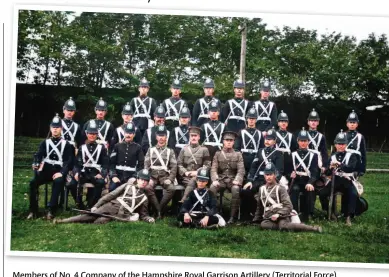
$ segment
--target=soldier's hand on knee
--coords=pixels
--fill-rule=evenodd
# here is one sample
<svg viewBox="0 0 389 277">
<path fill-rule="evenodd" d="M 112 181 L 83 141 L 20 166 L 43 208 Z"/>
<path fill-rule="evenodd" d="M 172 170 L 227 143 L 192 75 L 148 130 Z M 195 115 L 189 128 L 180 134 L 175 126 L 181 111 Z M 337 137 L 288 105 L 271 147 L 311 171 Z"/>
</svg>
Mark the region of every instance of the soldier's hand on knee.
<svg viewBox="0 0 389 277">
<path fill-rule="evenodd" d="M 129 179 L 128 182 L 130 183 L 134 183 L 136 180 L 137 179 L 133 177 Z"/>
<path fill-rule="evenodd" d="M 186 223 L 190 223 L 192 220 L 189 214 L 190 213 L 185 213 L 184 216 L 184 222 Z"/>
<path fill-rule="evenodd" d="M 219 181 L 213 181 L 212 184 L 213 185 L 217 187 L 220 185 Z"/>
<path fill-rule="evenodd" d="M 277 214 L 275 214 L 271 216 L 271 220 L 274 221 L 276 221 L 279 217 L 281 215 Z"/>
<path fill-rule="evenodd" d="M 305 187 L 306 190 L 309 191 L 314 191 L 314 189 L 313 185 L 309 184 L 308 183 Z"/>
<path fill-rule="evenodd" d="M 251 189 L 252 187 L 252 182 L 249 182 L 245 184 L 243 188 L 244 189 Z"/>
<path fill-rule="evenodd" d="M 96 208 L 95 206 L 91 208 L 91 212 L 95 212 L 97 210 L 97 206 Z"/>
<path fill-rule="evenodd" d="M 239 182 L 236 180 L 235 180 L 231 183 L 234 185 L 239 186 Z"/>
<path fill-rule="evenodd" d="M 291 174 L 291 178 L 293 179 L 296 178 L 296 173 L 294 170 Z"/>
<path fill-rule="evenodd" d="M 325 172 L 326 168 L 325 167 L 321 167 L 321 173 L 323 174 Z"/>
<path fill-rule="evenodd" d="M 52 176 L 53 180 L 54 180 L 63 176 L 62 174 L 58 172 L 59 173 L 56 173 Z"/>
<path fill-rule="evenodd" d="M 103 178 L 101 174 L 98 174 L 94 177 L 97 179 L 102 179 Z"/>
<path fill-rule="evenodd" d="M 163 183 L 166 185 L 168 185 L 172 184 L 171 180 L 170 179 L 166 179 L 166 181 L 165 179 Z"/>
<path fill-rule="evenodd" d="M 200 222 L 201 226 L 206 227 L 208 225 L 209 217 L 210 216 L 205 216 Z"/>
<path fill-rule="evenodd" d="M 77 173 L 74 175 L 74 179 L 77 181 L 79 181 L 79 174 Z"/>
<path fill-rule="evenodd" d="M 190 171 L 190 177 L 193 177 L 197 176 L 197 171 Z"/>
<path fill-rule="evenodd" d="M 119 183 L 120 181 L 118 177 L 113 177 L 112 180 L 114 183 Z"/>
</svg>

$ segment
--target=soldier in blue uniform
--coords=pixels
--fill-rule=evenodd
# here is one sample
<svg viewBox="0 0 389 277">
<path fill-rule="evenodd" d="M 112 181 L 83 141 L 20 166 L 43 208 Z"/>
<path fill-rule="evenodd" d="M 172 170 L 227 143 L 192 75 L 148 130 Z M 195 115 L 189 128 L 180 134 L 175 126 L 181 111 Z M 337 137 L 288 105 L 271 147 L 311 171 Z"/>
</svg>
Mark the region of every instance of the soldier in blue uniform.
<svg viewBox="0 0 389 277">
<path fill-rule="evenodd" d="M 127 124 L 133 122 L 135 127 L 135 135 L 132 141 L 140 145 L 142 140 L 142 135 L 140 129 L 136 126 L 134 121 L 133 120 L 133 111 L 130 104 L 127 101 L 127 104 L 123 106 L 122 113 L 123 124 L 120 126 L 116 128 L 110 143 L 111 147 L 110 150 L 112 150 L 114 146 L 118 143 L 123 142 L 125 138 L 125 134 L 124 129 Z"/>
<path fill-rule="evenodd" d="M 175 79 L 171 85 L 171 89 L 172 97 L 169 98 L 164 100 L 162 104 L 166 112 L 166 121 L 165 125 L 169 131 L 172 131 L 174 128 L 179 126 L 179 115 L 181 111 L 185 104 L 187 104 L 185 100 L 181 98 L 181 94 L 182 84 L 178 79 Z"/>
<path fill-rule="evenodd" d="M 97 142 L 97 138 L 99 134 L 99 130 L 98 123 L 94 120 L 90 120 L 86 129 L 87 141 L 78 149 L 77 160 L 75 166 L 75 180 L 79 182 L 80 187 L 87 183 L 93 184 L 93 187 L 87 187 L 87 205 L 90 209 L 100 199 L 102 192 L 107 182 L 106 178 L 108 174 L 109 166 L 109 157 L 105 145 Z M 82 194 L 79 194 L 78 202 L 82 204 Z"/>
<path fill-rule="evenodd" d="M 299 147 L 296 151 L 293 151 L 291 155 L 292 167 L 292 171 L 290 174 L 291 179 L 293 180 L 291 186 L 291 199 L 294 210 L 302 212 L 304 220 L 311 220 L 314 212 L 314 206 L 316 197 L 314 184 L 315 184 L 318 174 L 318 159 L 317 155 L 309 151 L 308 150 L 308 144 L 309 140 L 307 131 L 303 128 L 299 133 L 297 138 Z M 305 200 L 300 202 L 301 209 L 299 209 L 299 204 L 300 192 L 302 192 L 304 197 L 301 198 Z"/>
<path fill-rule="evenodd" d="M 180 114 L 179 115 L 179 120 L 180 124 L 179 126 L 174 128 L 171 134 L 169 139 L 168 144 L 171 149 L 174 149 L 177 158 L 180 152 L 185 146 L 189 144 L 189 124 L 191 117 L 190 111 L 189 110 L 187 106 L 185 105 L 181 110 Z"/>
<path fill-rule="evenodd" d="M 225 227 L 226 223 L 224 219 L 217 213 L 217 202 L 215 196 L 208 191 L 207 185 L 209 181 L 209 168 L 202 167 L 197 170 L 197 175 L 196 179 L 197 187 L 192 191 L 191 191 L 181 207 L 180 212 L 178 216 L 178 225 L 181 227 L 197 227 L 202 228 Z"/>
<path fill-rule="evenodd" d="M 57 115 L 52 120 L 50 127 L 51 137 L 41 142 L 39 149 L 35 156 L 33 167 L 35 174 L 29 185 L 30 190 L 29 197 L 29 214 L 27 219 L 31 219 L 37 216 L 38 210 L 38 190 L 40 185 L 48 182 L 52 182 L 52 189 L 50 201 L 48 204 L 48 210 L 46 218 L 50 220 L 53 218 L 58 207 L 59 196 L 64 187 L 66 181 L 66 177 L 69 171 L 73 167 L 74 155 L 74 149 L 67 140 L 61 138 L 62 127 L 61 118 Z"/>
<path fill-rule="evenodd" d="M 105 117 L 107 113 L 107 102 L 100 98 L 101 99 L 97 102 L 95 107 L 96 119 L 93 119 L 97 125 L 98 131 L 98 136 L 96 142 L 100 144 L 103 144 L 108 151 L 110 147 L 109 143 L 111 139 L 113 136 L 115 130 L 113 125 L 109 121 L 105 120 Z M 83 127 L 83 131 L 84 141 L 88 139 L 87 137 L 86 130 L 89 125 L 90 120 L 85 123 Z"/>
<path fill-rule="evenodd" d="M 353 183 L 355 173 L 357 169 L 357 164 L 358 160 L 356 154 L 345 151 L 348 143 L 347 136 L 342 130 L 337 135 L 334 141 L 336 150 L 336 152 L 332 154 L 327 164 L 325 172 L 326 176 L 331 176 L 334 172 L 334 193 L 339 191 L 343 193 L 342 200 L 344 215 L 346 218 L 346 224 L 351 227 L 351 220 L 354 216 L 358 197 L 358 192 Z M 327 196 L 330 196 L 331 192 L 331 182 L 329 182 L 324 190 Z M 328 212 L 328 201 L 325 208 Z"/>
<path fill-rule="evenodd" d="M 348 127 L 347 135 L 348 145 L 347 143 L 346 151 L 357 155 L 358 160 L 357 165 L 357 169 L 356 171 L 358 176 L 363 176 L 366 171 L 366 144 L 365 137 L 361 133 L 357 131 L 359 124 L 359 119 L 357 115 L 354 110 L 348 115 L 347 121 L 347 129 Z"/>
<path fill-rule="evenodd" d="M 237 133 L 242 129 L 246 128 L 246 115 L 247 111 L 250 106 L 250 101 L 244 98 L 245 85 L 242 80 L 236 80 L 233 85 L 235 97 L 231 99 L 226 102 L 222 109 L 222 116 L 225 126 L 226 124 L 226 129 Z"/>
<path fill-rule="evenodd" d="M 74 100 L 73 100 L 71 96 L 65 103 L 63 107 L 64 118 L 61 120 L 62 126 L 62 130 L 61 137 L 66 140 L 73 146 L 74 150 L 75 150 L 83 143 L 82 141 L 81 128 L 79 124 L 73 121 L 73 118 L 75 114 L 76 110 L 76 105 Z"/>
<path fill-rule="evenodd" d="M 278 111 L 275 103 L 269 100 L 269 96 L 271 87 L 269 82 L 265 81 L 262 86 L 260 94 L 260 100 L 255 101 L 255 105 L 258 115 L 256 125 L 257 129 L 261 131 L 264 137 L 267 131 L 271 129 L 277 125 L 277 117 Z"/>
<path fill-rule="evenodd" d="M 217 150 L 221 150 L 223 145 L 222 140 L 222 134 L 225 129 L 225 124 L 219 120 L 219 113 L 220 111 L 218 103 L 216 101 L 212 101 L 209 108 L 209 121 L 205 123 L 201 126 L 201 134 L 200 143 L 208 148 L 211 160 L 212 160 Z"/>
<path fill-rule="evenodd" d="M 219 111 L 221 109 L 222 105 L 220 100 L 214 96 L 215 85 L 213 80 L 209 78 L 207 78 L 204 83 L 203 87 L 204 91 L 204 97 L 197 99 L 194 105 L 193 110 L 192 122 L 191 125 L 194 126 L 200 127 L 205 123 L 209 121 L 209 112 L 208 114 L 210 104 L 213 100 L 214 101 L 218 104 Z M 221 120 L 221 118 L 218 119 Z"/>
<path fill-rule="evenodd" d="M 144 167 L 144 154 L 140 145 L 134 142 L 134 138 L 136 130 L 136 128 L 133 122 L 131 122 L 124 125 L 124 140 L 115 145 L 111 153 L 110 158 L 110 168 L 109 172 L 110 182 L 109 190 L 110 192 L 114 190 L 123 184 L 127 182 L 132 178 L 136 178 L 136 173 Z"/>
<path fill-rule="evenodd" d="M 139 128 L 142 138 L 146 130 L 154 126 L 153 121 L 153 117 L 155 110 L 157 106 L 155 99 L 148 96 L 148 93 L 150 89 L 150 85 L 146 78 L 143 78 L 140 82 L 138 90 L 139 90 L 139 96 L 131 99 L 130 104 L 131 108 L 134 113 L 133 120 L 135 125 Z"/>
</svg>

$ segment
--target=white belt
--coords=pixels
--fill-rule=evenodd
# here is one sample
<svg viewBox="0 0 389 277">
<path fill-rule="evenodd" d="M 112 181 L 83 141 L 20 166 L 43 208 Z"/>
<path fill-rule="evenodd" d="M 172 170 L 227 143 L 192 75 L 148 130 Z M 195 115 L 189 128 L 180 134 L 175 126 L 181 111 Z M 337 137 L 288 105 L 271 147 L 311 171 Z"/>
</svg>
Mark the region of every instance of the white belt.
<svg viewBox="0 0 389 277">
<path fill-rule="evenodd" d="M 63 162 L 55 160 L 52 160 L 48 158 L 46 158 L 45 157 L 44 162 L 52 165 L 58 165 L 62 166 L 63 164 Z"/>
<path fill-rule="evenodd" d="M 168 120 L 172 120 L 177 121 L 179 120 L 177 116 L 169 116 L 164 119 Z"/>
<path fill-rule="evenodd" d="M 251 153 L 249 154 L 253 153 L 257 153 L 258 151 L 259 150 L 251 149 L 241 149 L 241 152 L 244 153 Z"/>
<path fill-rule="evenodd" d="M 276 150 L 286 153 L 290 153 L 291 152 L 290 149 L 284 148 L 276 148 Z"/>
<path fill-rule="evenodd" d="M 180 148 L 184 148 L 187 144 L 176 144 L 175 147 Z"/>
<path fill-rule="evenodd" d="M 75 142 L 71 141 L 68 141 L 69 144 L 74 145 L 75 145 Z"/>
<path fill-rule="evenodd" d="M 278 203 L 280 204 L 274 204 L 271 206 L 265 208 L 265 211 L 274 210 L 272 209 L 278 208 L 282 208 L 283 207 L 282 203 Z"/>
<path fill-rule="evenodd" d="M 200 114 L 198 118 L 209 118 L 209 115 L 207 114 L 201 114 L 201 116 Z"/>
<path fill-rule="evenodd" d="M 135 167 L 131 167 L 127 166 L 118 165 L 117 164 L 116 169 L 126 171 L 136 171 L 136 168 Z"/>
<path fill-rule="evenodd" d="M 271 118 L 269 117 L 257 117 L 257 120 L 264 120 L 271 121 Z"/>
<path fill-rule="evenodd" d="M 233 115 L 234 116 L 230 116 L 229 119 L 236 119 L 245 121 L 245 118 L 243 116 L 239 116 Z"/>
<path fill-rule="evenodd" d="M 101 166 L 98 164 L 84 164 L 83 167 L 95 168 L 99 170 L 100 171 L 101 170 Z"/>
<path fill-rule="evenodd" d="M 338 172 L 337 172 L 334 174 L 340 177 L 352 177 L 355 175 L 352 173 Z"/>
<path fill-rule="evenodd" d="M 152 166 L 149 168 L 156 170 L 163 170 L 169 173 L 170 173 L 170 170 L 166 169 L 168 168 L 164 166 Z"/>
<path fill-rule="evenodd" d="M 306 173 L 307 172 L 296 171 L 296 175 L 302 176 L 306 176 L 310 177 L 310 174 Z"/>
<path fill-rule="evenodd" d="M 205 142 L 202 144 L 206 145 L 215 146 L 220 146 L 220 147 L 224 145 L 222 143 L 212 142 Z"/>
<path fill-rule="evenodd" d="M 347 152 L 360 155 L 361 157 L 361 152 L 357 150 L 351 149 L 346 149 L 346 153 Z"/>
<path fill-rule="evenodd" d="M 134 113 L 133 118 L 142 117 L 150 118 L 150 115 L 145 113 L 138 113 L 140 114 L 135 114 Z"/>
</svg>

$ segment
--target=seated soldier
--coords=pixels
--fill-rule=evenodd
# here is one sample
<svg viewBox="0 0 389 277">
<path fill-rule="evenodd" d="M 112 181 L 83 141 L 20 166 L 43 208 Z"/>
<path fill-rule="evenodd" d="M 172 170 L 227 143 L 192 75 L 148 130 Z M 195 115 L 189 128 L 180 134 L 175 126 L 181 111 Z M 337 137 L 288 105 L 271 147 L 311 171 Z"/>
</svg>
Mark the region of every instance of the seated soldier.
<svg viewBox="0 0 389 277">
<path fill-rule="evenodd" d="M 346 151 L 347 142 L 347 137 L 345 133 L 344 134 L 342 129 L 337 135 L 334 141 L 335 145 L 336 151 L 329 159 L 325 173 L 327 176 L 331 176 L 335 179 L 321 191 L 326 197 L 331 196 L 331 186 L 334 185 L 334 193 L 339 192 L 343 192 L 342 200 L 344 215 L 346 218 L 346 224 L 351 227 L 351 218 L 353 218 L 355 214 L 355 210 L 358 196 L 358 192 L 352 181 L 354 180 L 354 173 L 357 169 L 357 158 L 355 154 Z M 324 207 L 329 213 L 328 201 Z M 332 219 L 337 219 L 331 210 Z M 333 203 L 332 206 L 334 208 Z"/>
<path fill-rule="evenodd" d="M 262 218 L 260 226 L 264 229 L 276 230 L 299 231 L 303 231 L 322 232 L 322 228 L 319 226 L 311 226 L 300 223 L 293 223 L 291 217 L 292 216 L 297 216 L 292 213 L 293 209 L 287 190 L 282 186 L 279 185 L 276 180 L 276 166 L 272 163 L 268 163 L 264 169 L 264 173 L 266 184 L 260 188 L 260 189 L 256 213 L 253 221 L 258 222 Z"/>
<path fill-rule="evenodd" d="M 58 206 L 59 197 L 64 188 L 65 183 L 65 179 L 72 165 L 74 158 L 74 150 L 67 140 L 61 138 L 62 126 L 61 119 L 57 114 L 53 119 L 50 125 L 51 137 L 41 142 L 39 149 L 35 157 L 33 167 L 35 174 L 29 185 L 30 189 L 29 199 L 30 203 L 28 219 L 31 219 L 37 216 L 38 210 L 38 190 L 40 185 L 48 182 L 52 182 L 52 189 L 50 201 L 48 204 L 48 210 L 46 218 L 50 220 L 53 218 Z"/>
<path fill-rule="evenodd" d="M 188 108 L 185 104 L 184 106 L 179 113 L 179 126 L 174 128 L 170 137 L 168 141 L 168 144 L 169 148 L 174 149 L 177 158 L 179 154 L 182 148 L 183 149 L 189 142 L 189 124 L 191 116 Z"/>
<path fill-rule="evenodd" d="M 133 141 L 135 135 L 136 129 L 134 123 L 129 123 L 124 126 L 124 141 L 119 143 L 115 145 L 110 156 L 110 167 L 109 176 L 111 181 L 110 183 L 109 190 L 110 192 L 116 189 L 116 188 L 129 181 L 130 178 L 136 178 L 136 172 L 144 167 L 144 155 L 140 145 Z"/>
<path fill-rule="evenodd" d="M 106 178 L 108 174 L 109 158 L 106 148 L 104 144 L 97 143 L 98 128 L 96 123 L 94 120 L 90 120 L 86 130 L 87 140 L 79 149 L 76 159 L 75 170 L 75 180 L 78 181 L 81 188 L 84 184 L 91 183 L 93 187 L 87 187 L 87 207 L 91 208 L 98 201 L 107 182 Z M 81 193 L 79 201 L 82 202 L 82 195 Z"/>
<path fill-rule="evenodd" d="M 149 149 L 145 157 L 144 168 L 150 170 L 151 178 L 149 184 L 146 188 L 146 193 L 157 214 L 159 219 L 165 211 L 168 204 L 173 197 L 175 191 L 174 182 L 176 178 L 177 168 L 177 161 L 173 149 L 167 147 L 167 130 L 165 125 L 157 126 L 156 135 L 157 145 Z M 155 186 L 160 184 L 163 188 L 163 195 L 160 204 L 155 194 Z"/>
<path fill-rule="evenodd" d="M 142 220 L 149 223 L 153 223 L 155 222 L 154 218 L 150 217 L 148 213 L 148 200 L 146 195 L 144 189 L 148 184 L 150 177 L 148 170 L 143 169 L 137 173 L 137 179 L 122 185 L 115 190 L 105 195 L 92 207 L 91 212 L 83 211 L 84 214 L 79 215 L 65 219 L 59 220 L 55 220 L 54 223 L 106 223 L 112 220 L 129 221 L 127 222 Z"/>
<path fill-rule="evenodd" d="M 303 213 L 304 219 L 310 220 L 313 215 L 316 196 L 314 184 L 315 184 L 318 174 L 318 156 L 308 150 L 308 142 L 309 144 L 308 132 L 303 129 L 299 133 L 297 138 L 299 147 L 297 151 L 292 152 L 292 173 L 290 173 L 292 180 L 290 185 L 291 193 L 291 199 L 294 209 Z M 299 210 L 299 204 L 300 192 L 304 193 L 303 194 L 300 201 L 305 202 L 300 204 L 301 208 Z"/>
<path fill-rule="evenodd" d="M 210 155 L 208 149 L 204 146 L 199 145 L 199 141 L 201 133 L 201 129 L 198 127 L 189 127 L 190 140 L 189 145 L 183 148 L 180 153 L 177 160 L 178 166 L 178 183 L 186 187 L 182 199 L 178 202 L 183 203 L 188 196 L 190 192 L 194 189 L 196 185 L 196 181 L 197 169 L 204 166 L 210 169 L 211 165 Z"/>
<path fill-rule="evenodd" d="M 210 190 L 216 198 L 218 191 L 224 191 L 226 188 L 231 191 L 232 196 L 231 203 L 231 215 L 228 224 L 232 224 L 237 221 L 240 203 L 239 191 L 240 191 L 245 173 L 242 153 L 234 151 L 233 147 L 237 134 L 230 131 L 225 131 L 223 134 L 223 149 L 216 152 L 212 162 L 211 173 L 211 178 L 212 182 Z"/>
<path fill-rule="evenodd" d="M 198 169 L 196 178 L 197 188 L 189 193 L 189 197 L 185 200 L 182 206 L 178 218 L 180 228 L 181 227 L 201 227 L 206 228 L 219 227 L 223 227 L 226 225 L 225 221 L 217 212 L 217 207 L 216 198 L 210 193 L 206 186 L 209 180 L 208 173 L 208 169 L 205 167 Z"/>
</svg>

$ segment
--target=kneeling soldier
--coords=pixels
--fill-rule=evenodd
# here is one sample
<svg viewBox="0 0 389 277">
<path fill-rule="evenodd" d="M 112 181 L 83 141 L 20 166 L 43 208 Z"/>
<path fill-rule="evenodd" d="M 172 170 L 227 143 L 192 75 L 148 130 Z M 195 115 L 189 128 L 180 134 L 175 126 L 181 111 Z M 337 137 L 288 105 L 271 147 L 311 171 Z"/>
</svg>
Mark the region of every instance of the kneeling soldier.
<svg viewBox="0 0 389 277">
<path fill-rule="evenodd" d="M 48 182 L 52 182 L 52 190 L 50 202 L 48 204 L 49 211 L 46 216 L 49 220 L 53 218 L 55 212 L 58 207 L 58 204 L 60 193 L 64 188 L 66 177 L 72 165 L 74 158 L 74 149 L 66 140 L 61 138 L 62 125 L 61 124 L 61 119 L 57 114 L 53 119 L 50 125 L 51 138 L 44 140 L 40 145 L 34 161 L 33 167 L 35 174 L 30 183 L 30 192 L 29 196 L 30 204 L 29 208 L 30 212 L 27 219 L 32 219 L 37 215 L 38 209 L 38 189 L 40 185 Z"/>
<path fill-rule="evenodd" d="M 148 200 L 144 190 L 150 179 L 149 171 L 144 169 L 138 172 L 136 182 L 133 180 L 130 182 L 122 185 L 113 191 L 103 197 L 92 207 L 91 212 L 84 212 L 87 214 L 84 214 L 60 220 L 56 220 L 55 223 L 90 223 L 88 222 L 97 223 L 106 223 L 112 220 L 127 221 L 138 221 L 139 219 L 149 223 L 153 223 L 155 222 L 154 218 L 150 217 L 148 213 Z"/>
<path fill-rule="evenodd" d="M 210 190 L 216 198 L 217 193 L 221 190 L 229 189 L 232 195 L 231 204 L 231 215 L 228 223 L 232 224 L 236 222 L 238 216 L 240 201 L 239 191 L 240 191 L 245 173 L 243 158 L 242 153 L 234 151 L 233 146 L 237 135 L 235 132 L 225 131 L 223 134 L 223 150 L 217 151 L 213 159 L 211 170 L 211 177 L 212 183 Z"/>
<path fill-rule="evenodd" d="M 108 174 L 109 158 L 105 144 L 97 143 L 98 129 L 97 125 L 94 120 L 90 120 L 86 131 L 87 139 L 86 143 L 79 148 L 76 160 L 75 171 L 75 180 L 78 181 L 81 188 L 84 184 L 89 183 L 93 184 L 93 187 L 89 187 L 87 193 L 87 206 L 91 208 L 98 201 L 107 182 L 106 178 Z M 82 202 L 82 195 L 81 193 L 79 201 Z"/>
<path fill-rule="evenodd" d="M 111 179 L 109 190 L 110 192 L 114 190 L 118 187 L 127 182 L 131 178 L 136 178 L 136 172 L 143 168 L 144 164 L 144 155 L 141 146 L 133 141 L 135 134 L 136 128 L 133 123 L 129 123 L 124 126 L 124 141 L 115 145 L 112 152 L 110 156 L 110 170 L 109 175 Z"/>
<path fill-rule="evenodd" d="M 201 130 L 199 127 L 189 127 L 190 141 L 188 145 L 182 149 L 178 157 L 177 164 L 178 162 L 178 183 L 186 187 L 182 198 L 179 202 L 183 203 L 188 196 L 191 191 L 195 189 L 196 183 L 196 179 L 197 169 L 204 166 L 210 169 L 211 165 L 210 155 L 208 149 L 204 146 L 199 145 Z"/>
<path fill-rule="evenodd" d="M 190 227 L 206 227 L 210 228 L 215 227 L 223 227 L 226 225 L 225 221 L 217 212 L 217 205 L 215 196 L 210 193 L 206 187 L 209 180 L 208 173 L 208 169 L 204 167 L 197 170 L 197 188 L 189 193 L 189 197 L 185 201 L 180 210 L 180 213 L 178 217 L 179 226 Z"/>
<path fill-rule="evenodd" d="M 261 227 L 264 229 L 276 230 L 303 231 L 322 232 L 322 228 L 319 226 L 310 226 L 300 223 L 292 223 L 291 216 L 293 216 L 292 210 L 293 208 L 287 190 L 276 182 L 276 166 L 272 163 L 268 163 L 264 170 L 266 184 L 260 188 L 257 210 L 253 221 L 257 221 L 262 217 Z"/>
<path fill-rule="evenodd" d="M 144 168 L 150 170 L 151 174 L 151 179 L 149 184 L 146 188 L 146 192 L 160 219 L 162 213 L 164 212 L 167 205 L 173 197 L 175 190 L 174 186 L 177 170 L 177 161 L 173 149 L 166 146 L 167 138 L 167 130 L 165 126 L 161 124 L 156 131 L 157 145 L 149 149 L 145 157 Z M 163 187 L 163 195 L 160 204 L 155 194 L 155 186 L 159 184 Z"/>
<path fill-rule="evenodd" d="M 355 154 L 346 151 L 346 147 L 348 142 L 346 134 L 341 131 L 336 137 L 334 143 L 335 143 L 336 153 L 332 154 L 329 160 L 325 173 L 328 177 L 332 175 L 331 185 L 328 184 L 321 192 L 327 196 L 331 196 L 332 184 L 334 193 L 339 191 L 343 193 L 342 200 L 343 210 L 346 217 L 346 224 L 351 227 L 351 218 L 353 218 L 355 214 L 355 210 L 358 196 L 358 192 L 353 183 L 354 179 L 354 172 L 357 171 L 357 158 Z M 325 208 L 328 212 L 328 205 L 326 202 Z M 335 207 L 333 203 L 331 207 Z"/>
<path fill-rule="evenodd" d="M 301 205 L 300 211 L 302 211 L 305 218 L 309 220 L 313 215 L 316 196 L 314 185 L 316 181 L 318 173 L 318 156 L 308 150 L 308 142 L 309 144 L 308 132 L 303 129 L 299 133 L 297 138 L 299 147 L 297 151 L 292 152 L 292 160 L 293 170 L 290 175 L 292 179 L 290 186 L 291 192 L 291 200 L 293 204 L 293 208 L 297 211 L 299 211 L 299 204 L 300 192 L 302 192 L 304 197 L 301 199 L 305 199 L 305 203 Z"/>
</svg>

